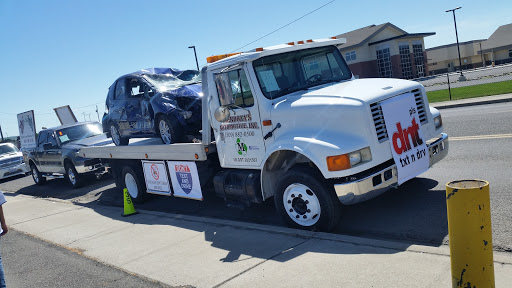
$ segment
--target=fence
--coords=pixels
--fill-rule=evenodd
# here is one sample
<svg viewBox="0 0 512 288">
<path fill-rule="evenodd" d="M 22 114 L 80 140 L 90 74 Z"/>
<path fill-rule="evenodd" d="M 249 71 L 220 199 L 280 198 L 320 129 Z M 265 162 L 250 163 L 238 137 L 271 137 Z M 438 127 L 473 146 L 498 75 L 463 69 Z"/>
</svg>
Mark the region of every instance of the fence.
<svg viewBox="0 0 512 288">
<path fill-rule="evenodd" d="M 500 94 L 512 93 L 512 64 L 503 65 L 462 71 L 462 78 L 460 72 L 452 72 L 415 79 L 414 80 L 422 84 L 425 88 L 430 102 L 444 101 Z"/>
</svg>

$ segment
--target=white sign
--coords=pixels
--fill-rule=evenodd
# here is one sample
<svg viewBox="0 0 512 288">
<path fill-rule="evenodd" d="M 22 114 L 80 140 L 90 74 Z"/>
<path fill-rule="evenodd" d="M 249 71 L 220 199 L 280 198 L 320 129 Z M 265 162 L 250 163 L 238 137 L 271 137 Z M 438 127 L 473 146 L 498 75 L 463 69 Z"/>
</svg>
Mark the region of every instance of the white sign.
<svg viewBox="0 0 512 288">
<path fill-rule="evenodd" d="M 259 75 L 265 85 L 266 91 L 270 92 L 279 90 L 280 89 L 277 82 L 274 74 L 272 70 L 265 70 L 259 72 Z"/>
<path fill-rule="evenodd" d="M 63 125 L 72 124 L 78 122 L 76 118 L 69 105 L 65 106 L 54 108 L 54 110 L 62 126 Z"/>
<path fill-rule="evenodd" d="M 407 93 L 382 102 L 381 106 L 383 111 L 386 128 L 388 133 L 389 141 L 398 172 L 398 184 L 400 185 L 410 179 L 411 179 L 428 170 L 429 164 L 429 152 L 423 137 L 416 104 L 413 93 Z"/>
<path fill-rule="evenodd" d="M 196 165 L 194 162 L 174 161 L 167 161 L 168 166 L 174 192 L 174 196 L 187 198 L 199 200 L 203 200 L 203 198 Z"/>
<path fill-rule="evenodd" d="M 160 194 L 171 195 L 171 191 L 164 161 L 146 161 L 142 161 L 146 185 L 148 192 L 156 193 Z"/>
<path fill-rule="evenodd" d="M 23 113 L 17 114 L 17 119 L 19 130 L 21 148 L 34 148 L 37 146 L 36 141 L 36 132 L 35 123 L 34 112 L 35 111 L 31 110 Z"/>
</svg>

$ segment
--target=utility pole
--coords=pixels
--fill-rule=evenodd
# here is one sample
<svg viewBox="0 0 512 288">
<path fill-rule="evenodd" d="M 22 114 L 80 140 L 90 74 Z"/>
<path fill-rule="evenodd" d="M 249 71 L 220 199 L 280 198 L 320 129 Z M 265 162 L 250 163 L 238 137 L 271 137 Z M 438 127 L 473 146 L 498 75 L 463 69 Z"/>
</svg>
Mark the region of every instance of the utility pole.
<svg viewBox="0 0 512 288">
<path fill-rule="evenodd" d="M 193 48 L 195 57 L 196 64 L 197 66 L 197 70 L 200 71 L 197 58 L 196 50 L 195 46 L 190 46 L 187 48 Z"/>
<path fill-rule="evenodd" d="M 4 140 L 3 131 L 2 133 L 1 124 L 0 126 L 0 133 L 2 143 Z"/>
<path fill-rule="evenodd" d="M 96 111 L 98 119 L 98 122 L 100 122 L 100 119 L 98 110 L 98 106 L 96 104 Z"/>
<path fill-rule="evenodd" d="M 444 12 L 452 12 L 453 14 L 455 29 L 457 45 L 459 61 L 460 74 L 459 81 L 465 81 L 466 79 L 463 74 L 462 71 L 462 63 L 460 54 L 460 50 L 458 36 L 457 27 L 456 23 L 455 10 L 461 9 L 463 7 L 458 7 L 453 9 L 447 10 Z"/>
</svg>

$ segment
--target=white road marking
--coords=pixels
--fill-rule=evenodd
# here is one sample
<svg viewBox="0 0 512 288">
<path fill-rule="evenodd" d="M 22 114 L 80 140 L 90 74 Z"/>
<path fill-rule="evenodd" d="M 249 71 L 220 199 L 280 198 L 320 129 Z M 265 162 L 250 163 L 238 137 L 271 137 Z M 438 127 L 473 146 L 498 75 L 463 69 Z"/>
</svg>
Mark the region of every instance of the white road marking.
<svg viewBox="0 0 512 288">
<path fill-rule="evenodd" d="M 453 137 L 449 137 L 449 141 L 459 141 L 478 140 L 495 139 L 512 138 L 512 134 L 496 134 L 494 135 L 485 135 L 469 136 Z"/>
</svg>

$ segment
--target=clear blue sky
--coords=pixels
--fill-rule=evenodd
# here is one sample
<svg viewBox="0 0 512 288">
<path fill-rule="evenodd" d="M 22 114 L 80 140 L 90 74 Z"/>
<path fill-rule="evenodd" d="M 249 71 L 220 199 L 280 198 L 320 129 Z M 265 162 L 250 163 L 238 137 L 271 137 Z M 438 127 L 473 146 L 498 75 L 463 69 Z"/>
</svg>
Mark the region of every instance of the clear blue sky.
<svg viewBox="0 0 512 288">
<path fill-rule="evenodd" d="M 70 105 L 79 120 L 89 119 L 98 120 L 94 105 L 98 104 L 100 119 L 103 113 L 107 89 L 117 77 L 140 69 L 152 67 L 172 67 L 182 69 L 196 69 L 193 51 L 187 46 L 196 45 L 200 65 L 205 63 L 208 56 L 231 52 L 331 1 L 330 0 L 312 1 L 233 1 L 109 0 L 75 0 L 0 0 L 0 123 L 5 136 L 17 136 L 16 114 L 34 109 L 37 130 L 60 124 L 52 108 Z M 347 1 L 337 0 L 279 31 L 243 49 L 248 50 L 293 41 L 329 37 L 373 24 L 392 23 L 410 33 L 436 32 L 436 35 L 425 38 L 426 48 L 455 42 L 452 14 L 444 10 L 462 6 L 456 13 L 460 41 L 488 38 L 500 25 L 512 23 L 512 1 L 506 1 L 373 1 Z"/>
</svg>

